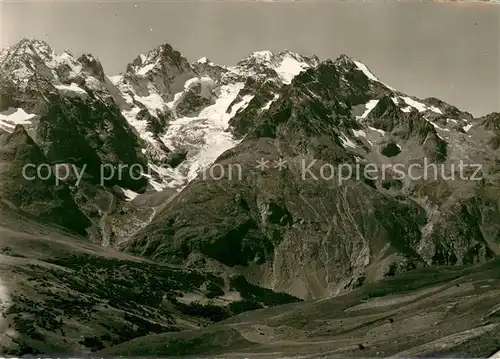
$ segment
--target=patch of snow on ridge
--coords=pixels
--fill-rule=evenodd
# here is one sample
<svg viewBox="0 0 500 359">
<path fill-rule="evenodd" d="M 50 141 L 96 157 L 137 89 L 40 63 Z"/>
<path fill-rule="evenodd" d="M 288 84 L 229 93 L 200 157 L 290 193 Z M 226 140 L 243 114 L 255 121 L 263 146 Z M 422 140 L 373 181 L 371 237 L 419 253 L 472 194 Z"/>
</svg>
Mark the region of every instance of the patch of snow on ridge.
<svg viewBox="0 0 500 359">
<path fill-rule="evenodd" d="M 358 68 L 359 69 L 370 79 L 374 81 L 379 81 L 377 77 L 366 67 L 366 65 L 358 61 L 354 61 L 354 62 Z"/>
<path fill-rule="evenodd" d="M 209 120 L 207 130 L 204 136 L 205 140 L 205 144 L 197 154 L 193 157 L 188 176 L 188 181 L 196 177 L 198 171 L 205 168 L 213 163 L 222 153 L 238 144 L 240 141 L 233 139 L 232 135 L 226 131 L 229 126 L 229 120 L 240 110 L 247 106 L 250 101 L 253 97 L 253 95 L 244 96 L 241 102 L 233 106 L 229 115 L 225 111 L 237 95 L 240 89 L 243 88 L 243 83 L 238 85 L 232 85 L 224 86 L 221 90 L 221 95 L 217 100 L 215 104 L 204 109 L 199 116 L 201 118 L 205 117 Z"/>
<path fill-rule="evenodd" d="M 122 81 L 123 77 L 122 75 L 115 75 L 113 76 L 107 76 L 108 80 L 114 85 L 116 86 L 117 85 Z"/>
<path fill-rule="evenodd" d="M 249 102 L 253 99 L 254 95 L 245 95 L 240 102 L 232 106 L 231 111 L 227 116 L 229 122 L 229 119 L 233 117 L 237 112 L 245 107 L 249 104 Z"/>
<path fill-rule="evenodd" d="M 4 283 L 4 282 L 0 277 L 0 330 L 3 332 L 6 328 L 6 321 L 4 318 L 5 311 L 10 307 L 11 301 L 10 294 L 9 296 L 8 290 Z"/>
<path fill-rule="evenodd" d="M 35 115 L 26 113 L 23 109 L 19 108 L 11 108 L 6 111 L 0 112 L 0 128 L 1 128 L 9 132 L 13 131 L 16 125 L 20 124 L 21 125 L 28 125 L 32 123 L 30 120 L 37 116 Z"/>
<path fill-rule="evenodd" d="M 367 135 L 365 131 L 363 130 L 353 130 L 353 135 L 359 138 L 361 137 L 365 139 L 370 145 L 374 145 L 373 144 L 367 137 Z"/>
<path fill-rule="evenodd" d="M 365 105 L 365 111 L 361 116 L 357 116 L 357 118 L 358 120 L 366 118 L 371 111 L 372 111 L 374 107 L 378 104 L 379 100 L 369 100 Z"/>
<path fill-rule="evenodd" d="M 462 127 L 462 129 L 466 132 L 468 132 L 473 126 L 472 124 L 468 124 L 468 125 Z"/>
<path fill-rule="evenodd" d="M 195 62 L 201 64 L 206 64 L 213 65 L 215 64 L 206 57 L 203 57 L 199 59 Z"/>
<path fill-rule="evenodd" d="M 251 56 L 252 57 L 261 60 L 270 61 L 273 55 L 272 51 L 264 50 L 262 51 L 257 51 L 252 53 Z"/>
<path fill-rule="evenodd" d="M 378 129 L 374 127 L 369 126 L 368 128 L 373 131 L 376 132 L 377 132 L 381 135 L 383 136 L 387 133 L 384 130 Z"/>
<path fill-rule="evenodd" d="M 201 84 L 202 87 L 201 92 L 202 97 L 204 92 L 208 97 L 210 94 L 212 89 L 216 86 L 212 78 L 208 77 L 194 77 L 187 80 L 184 84 L 184 90 L 179 92 L 175 93 L 172 101 L 168 102 L 166 105 L 175 112 L 175 107 L 182 98 L 186 91 L 189 91 L 191 87 L 197 84 Z"/>
<path fill-rule="evenodd" d="M 354 136 L 359 137 L 366 137 L 366 132 L 363 130 L 352 130 L 354 135 Z"/>
<path fill-rule="evenodd" d="M 137 117 L 136 117 L 140 110 L 137 106 L 128 111 L 123 111 L 122 114 L 131 126 L 133 126 L 141 138 L 148 142 L 153 140 L 153 134 L 147 130 L 147 121 L 143 120 L 137 120 Z"/>
<path fill-rule="evenodd" d="M 443 113 L 440 109 L 434 106 L 428 106 L 425 104 L 415 100 L 409 97 L 405 96 L 406 97 L 401 97 L 409 107 L 408 107 L 402 111 L 406 112 L 410 112 L 412 107 L 416 109 L 420 112 L 429 111 L 442 115 Z"/>
<path fill-rule="evenodd" d="M 500 359 L 500 350 L 494 354 L 490 357 L 488 358 L 491 359 Z"/>
<path fill-rule="evenodd" d="M 433 122 L 427 119 L 425 120 L 435 127 L 435 129 L 447 132 L 451 132 L 450 131 L 449 129 L 440 127 L 440 126 Z"/>
<path fill-rule="evenodd" d="M 286 50 L 276 54 L 267 50 L 265 51 L 258 51 L 253 53 L 248 57 L 241 61 L 234 67 L 228 68 L 232 71 L 237 74 L 255 75 L 260 72 L 254 68 L 252 64 L 255 63 L 273 70 L 277 73 L 279 78 L 283 84 L 290 84 L 295 76 L 311 67 L 317 65 L 317 60 L 313 58 L 311 59 Z"/>
</svg>

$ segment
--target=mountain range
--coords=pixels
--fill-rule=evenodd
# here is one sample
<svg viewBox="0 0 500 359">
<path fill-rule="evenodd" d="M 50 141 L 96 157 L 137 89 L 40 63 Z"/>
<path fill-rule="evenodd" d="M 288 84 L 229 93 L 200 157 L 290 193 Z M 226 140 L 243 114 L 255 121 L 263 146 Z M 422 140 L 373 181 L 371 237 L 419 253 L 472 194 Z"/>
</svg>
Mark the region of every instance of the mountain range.
<svg viewBox="0 0 500 359">
<path fill-rule="evenodd" d="M 99 61 L 89 53 L 76 58 L 69 49 L 57 55 L 44 40 L 24 39 L 0 53 L 0 213 L 2 330 L 0 346 L 5 354 L 86 354 L 102 350 L 101 355 L 236 355 L 254 353 L 267 357 L 274 355 L 407 356 L 461 351 L 467 356 L 487 356 L 498 350 L 498 309 L 493 298 L 499 291 L 500 217 L 500 113 L 478 118 L 436 98 L 417 98 L 384 84 L 365 64 L 344 54 L 331 61 L 289 52 L 257 51 L 232 66 L 217 65 L 205 57 L 191 63 L 167 43 L 137 57 L 118 76 L 108 76 Z M 410 337 L 394 340 L 399 332 Z M 364 175 L 353 175 L 353 167 Z"/>
</svg>

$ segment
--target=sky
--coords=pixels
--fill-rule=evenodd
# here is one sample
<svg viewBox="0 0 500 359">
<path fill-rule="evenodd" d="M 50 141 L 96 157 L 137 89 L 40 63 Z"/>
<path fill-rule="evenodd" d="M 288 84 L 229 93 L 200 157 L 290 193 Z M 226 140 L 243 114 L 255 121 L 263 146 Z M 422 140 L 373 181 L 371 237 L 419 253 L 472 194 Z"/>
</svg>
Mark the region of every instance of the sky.
<svg viewBox="0 0 500 359">
<path fill-rule="evenodd" d="M 271 2 L 227 1 L 144 1 L 140 2 L 108 1 L 32 1 L 0 2 L 0 35 L 2 47 L 12 45 L 25 36 L 46 40 L 58 53 L 69 47 L 76 56 L 86 51 L 100 59 L 108 75 L 119 74 L 139 53 L 144 53 L 163 43 L 169 43 L 192 62 L 204 56 L 219 64 L 233 64 L 253 51 L 264 50 L 278 51 L 287 49 L 308 55 L 315 54 L 321 59 L 334 59 L 343 53 L 362 61 L 385 83 L 411 95 L 422 97 L 437 97 L 477 116 L 500 110 L 500 5 L 476 3 L 445 3 L 414 1 L 295 1 Z"/>
</svg>

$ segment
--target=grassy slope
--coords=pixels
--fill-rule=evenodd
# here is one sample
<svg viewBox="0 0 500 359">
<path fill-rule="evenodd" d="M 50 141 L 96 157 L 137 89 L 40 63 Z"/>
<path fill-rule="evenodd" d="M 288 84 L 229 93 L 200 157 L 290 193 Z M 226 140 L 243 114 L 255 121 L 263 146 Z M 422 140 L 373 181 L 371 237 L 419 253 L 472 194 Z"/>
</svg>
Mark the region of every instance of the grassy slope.
<svg viewBox="0 0 500 359">
<path fill-rule="evenodd" d="M 240 314 L 208 328 L 189 333 L 189 339 L 182 343 L 197 343 L 207 351 L 202 353 L 196 348 L 179 350 L 177 334 L 161 334 L 157 336 L 140 338 L 103 350 L 102 355 L 131 355 L 158 356 L 227 354 L 218 357 L 236 357 L 250 354 L 266 358 L 323 353 L 329 357 L 386 357 L 400 353 L 404 356 L 440 356 L 457 355 L 479 357 L 489 356 L 500 348 L 500 310 L 496 312 L 500 290 L 500 260 L 495 260 L 484 265 L 466 268 L 424 269 L 412 272 L 375 284 L 368 285 L 341 297 L 313 302 L 296 303 Z M 228 340 L 218 347 L 218 341 L 209 334 L 215 330 L 227 336 Z M 192 336 L 197 332 L 196 341 Z M 242 344 L 242 338 L 248 342 Z"/>
</svg>

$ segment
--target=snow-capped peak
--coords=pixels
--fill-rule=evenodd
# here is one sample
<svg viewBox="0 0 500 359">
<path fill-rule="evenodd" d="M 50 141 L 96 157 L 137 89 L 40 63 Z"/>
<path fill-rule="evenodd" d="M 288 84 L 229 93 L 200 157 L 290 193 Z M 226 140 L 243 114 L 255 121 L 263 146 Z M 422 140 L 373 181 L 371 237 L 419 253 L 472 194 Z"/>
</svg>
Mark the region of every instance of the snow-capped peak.
<svg viewBox="0 0 500 359">
<path fill-rule="evenodd" d="M 34 57 L 40 60 L 44 61 L 49 59 L 53 56 L 53 52 L 49 45 L 45 41 L 28 38 L 24 38 L 16 44 L 12 46 L 6 48 L 1 51 L 0 56 L 0 63 L 13 63 L 30 60 Z"/>
<path fill-rule="evenodd" d="M 354 62 L 357 68 L 363 72 L 369 79 L 375 81 L 380 82 L 380 80 L 370 71 L 366 65 L 359 61 L 354 60 Z"/>
<path fill-rule="evenodd" d="M 378 78 L 374 74 L 363 62 L 356 60 L 356 59 L 345 54 L 341 54 L 334 62 L 337 68 L 342 72 L 348 72 L 354 70 L 362 72 L 366 77 L 368 79 L 371 81 L 377 82 L 383 85 L 390 90 L 395 91 L 396 90 L 384 83 Z"/>
<path fill-rule="evenodd" d="M 276 54 L 267 50 L 254 52 L 242 60 L 237 64 L 236 68 L 249 72 L 259 73 L 260 71 L 259 67 L 261 67 L 274 70 L 284 84 L 289 84 L 295 76 L 309 68 L 317 66 L 319 62 L 318 58 L 314 56 L 310 58 L 287 50 L 282 51 Z"/>
<path fill-rule="evenodd" d="M 306 63 L 310 63 L 317 64 L 318 60 L 316 56 L 310 57 L 312 58 L 291 51 L 287 49 L 283 50 L 278 53 L 274 53 L 268 50 L 257 51 L 252 53 L 239 62 L 239 64 L 244 64 L 249 62 L 253 62 L 261 64 L 275 64 L 287 58 L 292 58 L 299 62 Z"/>
</svg>

